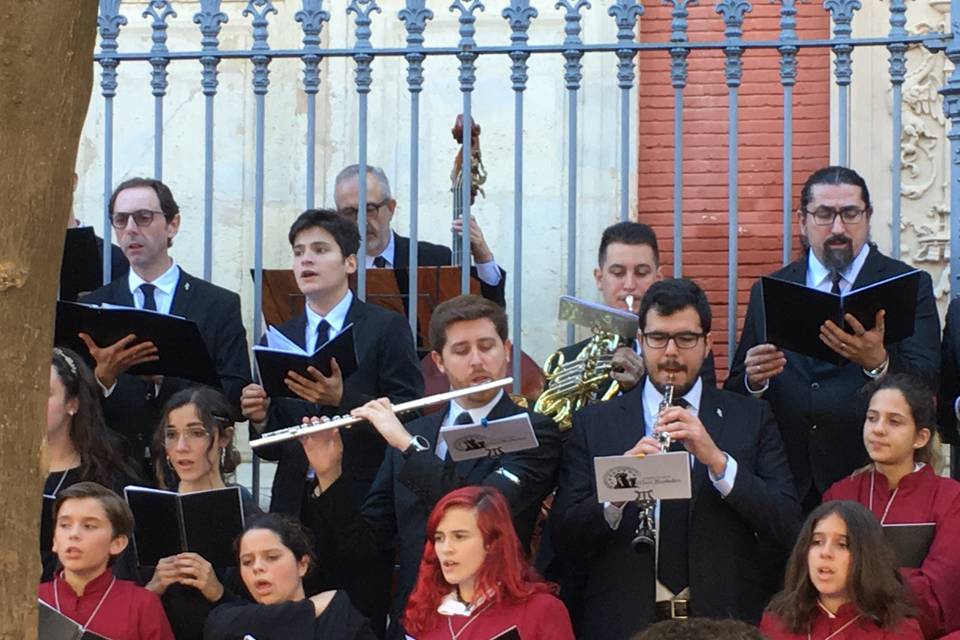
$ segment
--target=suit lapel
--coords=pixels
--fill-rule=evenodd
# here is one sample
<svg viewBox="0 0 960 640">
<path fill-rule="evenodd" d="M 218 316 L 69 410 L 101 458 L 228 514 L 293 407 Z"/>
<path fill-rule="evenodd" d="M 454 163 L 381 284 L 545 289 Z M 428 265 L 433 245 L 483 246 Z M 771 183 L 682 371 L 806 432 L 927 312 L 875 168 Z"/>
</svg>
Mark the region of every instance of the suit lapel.
<svg viewBox="0 0 960 640">
<path fill-rule="evenodd" d="M 173 298 L 170 309 L 170 314 L 175 316 L 186 317 L 189 306 L 192 299 L 195 288 L 194 282 L 195 278 L 187 273 L 181 268 L 177 285 L 175 289 Z"/>
<path fill-rule="evenodd" d="M 114 303 L 122 306 L 133 307 L 135 306 L 132 294 L 129 285 L 129 280 L 126 276 L 117 280 L 114 280 L 110 285 L 113 289 L 112 293 L 110 297 L 117 302 Z"/>
<path fill-rule="evenodd" d="M 405 297 L 409 292 L 409 271 L 410 239 L 394 233 L 394 252 L 393 269 L 399 292 Z M 405 309 L 409 310 L 408 298 L 404 297 Z"/>
<path fill-rule="evenodd" d="M 876 247 L 872 243 L 869 248 L 869 253 L 864 263 L 853 284 L 852 289 L 857 289 L 883 279 L 886 275 L 886 267 Z"/>
</svg>

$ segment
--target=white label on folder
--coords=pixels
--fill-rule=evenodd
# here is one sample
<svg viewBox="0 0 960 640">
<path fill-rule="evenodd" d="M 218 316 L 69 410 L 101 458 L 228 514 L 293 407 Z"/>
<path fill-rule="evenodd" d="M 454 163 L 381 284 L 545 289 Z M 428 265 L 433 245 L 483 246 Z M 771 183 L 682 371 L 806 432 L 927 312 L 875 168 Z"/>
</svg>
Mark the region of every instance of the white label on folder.
<svg viewBox="0 0 960 640">
<path fill-rule="evenodd" d="M 513 416 L 483 422 L 479 424 L 453 425 L 442 427 L 439 435 L 447 444 L 451 458 L 456 462 L 483 457 L 491 457 L 533 448 L 539 446 L 528 414 L 523 413 Z"/>
<path fill-rule="evenodd" d="M 679 451 L 642 456 L 620 456 L 598 457 L 594 459 L 598 499 L 599 502 L 620 502 L 641 499 L 689 499 L 691 495 L 690 456 L 686 451 Z"/>
</svg>

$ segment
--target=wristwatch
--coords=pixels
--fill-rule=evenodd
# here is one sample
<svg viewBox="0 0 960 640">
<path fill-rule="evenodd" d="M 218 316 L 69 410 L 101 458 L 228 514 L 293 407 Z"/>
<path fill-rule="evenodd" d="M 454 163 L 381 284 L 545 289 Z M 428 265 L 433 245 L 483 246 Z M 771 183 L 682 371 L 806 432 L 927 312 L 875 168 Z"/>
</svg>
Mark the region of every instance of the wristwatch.
<svg viewBox="0 0 960 640">
<path fill-rule="evenodd" d="M 430 447 L 430 443 L 422 436 L 416 435 L 411 438 L 410 444 L 402 453 L 404 459 L 408 458 L 413 454 L 418 452 L 429 451 Z"/>
<path fill-rule="evenodd" d="M 863 368 L 864 374 L 873 379 L 879 378 L 881 376 L 885 373 L 889 365 L 889 357 L 887 357 L 882 363 L 873 369 L 869 369 Z"/>
</svg>

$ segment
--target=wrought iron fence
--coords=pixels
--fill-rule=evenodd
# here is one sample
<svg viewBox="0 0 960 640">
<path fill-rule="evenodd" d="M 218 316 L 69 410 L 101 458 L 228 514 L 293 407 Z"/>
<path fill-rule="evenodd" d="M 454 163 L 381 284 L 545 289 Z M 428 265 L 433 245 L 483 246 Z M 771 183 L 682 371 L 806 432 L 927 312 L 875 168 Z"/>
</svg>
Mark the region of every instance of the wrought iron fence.
<svg viewBox="0 0 960 640">
<path fill-rule="evenodd" d="M 637 25 L 645 7 L 635 0 L 615 0 L 595 9 L 587 0 L 557 0 L 554 9 L 563 13 L 564 37 L 548 44 L 530 44 L 528 31 L 540 13 L 528 0 L 509 0 L 499 13 L 511 29 L 509 42 L 482 46 L 475 41 L 477 13 L 493 8 L 478 0 L 455 0 L 444 8 L 459 17 L 459 40 L 455 46 L 432 46 L 428 41 L 428 24 L 435 16 L 425 0 L 407 0 L 395 18 L 403 23 L 407 43 L 401 47 L 375 47 L 371 41 L 374 14 L 383 12 L 375 0 L 353 0 L 338 9 L 341 18 L 353 21 L 354 45 L 344 48 L 322 47 L 322 30 L 334 17 L 330 1 L 303 0 L 294 16 L 281 16 L 271 0 L 248 0 L 242 14 L 249 20 L 252 46 L 244 50 L 220 47 L 221 28 L 228 20 L 219 0 L 201 0 L 192 20 L 198 27 L 199 49 L 171 51 L 166 44 L 169 21 L 178 17 L 170 0 L 137 3 L 100 0 L 100 48 L 95 57 L 101 68 L 100 84 L 104 103 L 103 138 L 103 229 L 110 229 L 106 204 L 114 183 L 114 100 L 118 90 L 118 65 L 147 62 L 152 68 L 151 87 L 154 98 L 154 175 L 163 176 L 164 102 L 168 87 L 168 64 L 198 62 L 205 104 L 203 275 L 209 280 L 212 272 L 215 101 L 218 95 L 218 66 L 224 59 L 244 59 L 252 65 L 252 91 L 255 97 L 254 294 L 253 334 L 260 336 L 264 208 L 265 99 L 270 89 L 270 64 L 277 59 L 300 59 L 303 65 L 302 89 L 307 101 L 304 202 L 308 208 L 315 204 L 316 115 L 322 60 L 329 58 L 353 59 L 358 120 L 360 177 L 358 223 L 362 230 L 366 224 L 366 175 L 368 136 L 368 95 L 374 82 L 371 63 L 378 58 L 401 57 L 407 61 L 406 81 L 410 112 L 410 235 L 414 247 L 418 237 L 420 96 L 424 88 L 423 63 L 427 57 L 440 56 L 459 60 L 459 88 L 465 122 L 470 122 L 477 61 L 481 56 L 508 56 L 514 103 L 513 297 L 512 322 L 514 376 L 519 379 L 523 281 L 524 95 L 528 82 L 528 61 L 531 56 L 558 55 L 564 58 L 563 78 L 568 101 L 567 144 L 567 293 L 576 294 L 578 92 L 583 80 L 582 57 L 607 54 L 616 65 L 620 115 L 619 214 L 624 221 L 629 216 L 631 93 L 636 87 L 635 60 L 639 52 L 661 52 L 670 57 L 674 121 L 673 255 L 675 276 L 683 269 L 683 122 L 688 56 L 707 51 L 722 52 L 728 97 L 728 337 L 728 353 L 733 354 L 736 336 L 738 249 L 738 93 L 743 75 L 742 55 L 750 49 L 778 51 L 783 102 L 783 262 L 790 261 L 793 157 L 793 90 L 797 80 L 798 53 L 804 49 L 831 49 L 834 61 L 833 80 L 837 88 L 836 156 L 842 165 L 850 161 L 850 124 L 848 120 L 853 50 L 864 47 L 885 47 L 889 52 L 889 76 L 893 97 L 892 147 L 899 150 L 902 130 L 901 93 L 907 70 L 907 48 L 915 44 L 944 55 L 956 66 L 941 91 L 950 125 L 950 281 L 952 294 L 960 293 L 960 79 L 960 0 L 950 0 L 950 32 L 907 33 L 905 0 L 888 0 L 889 33 L 867 37 L 852 37 L 852 23 L 860 0 L 824 0 L 820 5 L 832 17 L 832 37 L 802 40 L 797 33 L 798 0 L 769 0 L 779 5 L 779 36 L 772 40 L 745 39 L 746 16 L 754 7 L 746 0 L 716 1 L 717 39 L 693 42 L 688 36 L 689 9 L 697 0 L 649 0 L 672 7 L 670 40 L 654 42 L 637 41 Z M 152 23 L 152 47 L 146 51 L 119 51 L 118 35 L 135 13 Z M 586 10 L 604 11 L 617 26 L 616 41 L 584 42 L 580 25 Z M 302 27 L 302 47 L 295 49 L 272 49 L 269 44 L 271 20 L 292 19 Z M 900 198 L 892 197 L 893 256 L 900 250 Z M 469 247 L 470 181 L 463 181 L 464 247 Z M 892 156 L 891 193 L 901 193 L 901 159 L 896 151 Z M 361 299 L 365 292 L 365 241 L 360 250 L 358 288 Z M 464 175 L 469 175 L 471 162 L 470 135 L 465 135 L 463 149 Z M 416 251 L 410 253 L 410 294 L 416 296 Z M 463 251 L 463 289 L 468 289 L 469 252 Z M 104 280 L 110 279 L 109 252 L 105 252 Z M 409 305 L 411 327 L 416 328 L 416 305 Z M 573 341 L 573 326 L 568 327 L 568 340 Z"/>
</svg>

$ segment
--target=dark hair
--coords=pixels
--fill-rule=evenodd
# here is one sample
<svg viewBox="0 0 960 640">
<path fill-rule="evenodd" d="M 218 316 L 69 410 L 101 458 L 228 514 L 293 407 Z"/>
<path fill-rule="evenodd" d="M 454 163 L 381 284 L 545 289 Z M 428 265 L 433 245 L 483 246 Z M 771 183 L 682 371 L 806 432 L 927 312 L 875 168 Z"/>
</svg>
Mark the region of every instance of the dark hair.
<svg viewBox="0 0 960 640">
<path fill-rule="evenodd" d="M 139 478 L 139 474 L 124 454 L 125 444 L 121 437 L 107 427 L 100 400 L 101 391 L 89 366 L 78 354 L 67 348 L 55 347 L 52 353 L 51 364 L 64 387 L 66 400 L 77 399 L 77 413 L 70 419 L 69 438 L 80 459 L 79 478 L 112 487 L 120 476 L 132 479 Z"/>
<path fill-rule="evenodd" d="M 446 301 L 442 303 L 435 308 L 431 317 L 428 332 L 431 349 L 439 353 L 444 349 L 447 337 L 446 333 L 448 326 L 456 322 L 487 318 L 491 320 L 499 337 L 504 341 L 508 339 L 508 323 L 505 310 L 497 304 L 477 295 L 461 295 Z"/>
<path fill-rule="evenodd" d="M 108 212 L 111 218 L 114 212 L 115 202 L 119 194 L 126 189 L 145 187 L 152 189 L 157 195 L 161 210 L 167 223 L 171 222 L 174 217 L 179 214 L 180 210 L 169 188 L 164 183 L 157 179 L 142 177 L 134 177 L 124 181 L 116 187 L 110 197 L 108 204 Z M 172 247 L 172 239 L 167 239 L 167 247 Z"/>
<path fill-rule="evenodd" d="M 225 435 L 227 430 L 234 427 L 234 421 L 231 416 L 232 410 L 230 403 L 220 391 L 209 387 L 194 387 L 178 391 L 167 401 L 163 409 L 159 423 L 154 433 L 153 446 L 153 455 L 155 475 L 159 487 L 167 488 L 167 472 L 165 448 L 165 433 L 171 412 L 186 405 L 193 405 L 204 428 L 210 436 L 210 442 L 206 454 L 217 445 L 217 439 Z M 234 472 L 241 461 L 241 457 L 231 438 L 221 459 L 220 470 L 221 479 Z"/>
<path fill-rule="evenodd" d="M 868 399 L 873 397 L 879 391 L 888 389 L 900 391 L 909 408 L 916 430 L 926 428 L 931 434 L 925 446 L 914 452 L 914 460 L 938 467 L 940 462 L 938 453 L 939 439 L 934 437 L 937 433 L 937 416 L 935 402 L 935 394 L 924 381 L 913 375 L 905 373 L 893 373 L 882 377 L 870 383 L 863 388 L 862 392 Z"/>
<path fill-rule="evenodd" d="M 117 493 L 102 485 L 94 482 L 84 481 L 72 485 L 62 490 L 57 495 L 53 507 L 53 518 L 55 523 L 62 505 L 68 500 L 90 498 L 97 500 L 103 508 L 111 525 L 114 539 L 120 536 L 125 536 L 129 538 L 132 534 L 134 523 L 133 515 L 128 505 Z"/>
<path fill-rule="evenodd" d="M 295 243 L 296 237 L 302 232 L 311 228 L 318 227 L 323 229 L 329 233 L 337 244 L 344 258 L 358 253 L 360 244 L 360 235 L 356 223 L 345 219 L 337 214 L 336 210 L 328 209 L 308 209 L 299 215 L 290 227 L 288 238 L 291 248 Z"/>
<path fill-rule="evenodd" d="M 846 523 L 850 563 L 846 587 L 850 600 L 860 614 L 884 629 L 892 629 L 911 613 L 908 591 L 904 584 L 894 554 L 885 539 L 880 525 L 876 518 L 866 507 L 855 501 L 830 501 L 819 506 L 808 516 L 787 564 L 783 590 L 775 596 L 767 609 L 777 616 L 783 628 L 790 633 L 801 633 L 807 630 L 818 608 L 818 592 L 809 578 L 808 556 L 816 524 L 830 515 L 838 515 Z"/>
<path fill-rule="evenodd" d="M 692 618 L 684 619 L 678 618 L 659 622 L 648 627 L 643 631 L 633 636 L 633 640 L 764 640 L 764 637 L 756 627 L 740 620 L 725 619 Z"/>
<path fill-rule="evenodd" d="M 816 171 L 808 177 L 802 188 L 800 204 L 801 215 L 806 215 L 808 206 L 812 197 L 812 187 L 819 185 L 851 185 L 860 187 L 862 199 L 868 211 L 872 209 L 869 191 L 865 181 L 857 172 L 849 168 L 841 166 L 827 166 Z"/>
<path fill-rule="evenodd" d="M 607 227 L 602 233 L 598 254 L 598 265 L 602 266 L 605 262 L 607 247 L 612 243 L 620 243 L 630 245 L 646 245 L 650 247 L 653 253 L 655 266 L 659 266 L 659 251 L 657 238 L 653 229 L 648 225 L 641 223 L 629 221 L 624 221 Z"/>
<path fill-rule="evenodd" d="M 645 329 L 648 312 L 653 308 L 659 315 L 668 316 L 688 307 L 693 307 L 699 316 L 701 328 L 704 333 L 710 333 L 712 318 L 710 305 L 705 293 L 693 280 L 685 279 L 665 279 L 653 283 L 648 289 L 641 300 L 639 311 L 639 328 L 641 332 Z"/>
<path fill-rule="evenodd" d="M 243 537 L 250 531 L 259 529 L 273 532 L 285 547 L 289 549 L 298 562 L 306 556 L 309 560 L 307 575 L 311 572 L 316 565 L 316 558 L 314 552 L 314 539 L 312 534 L 298 519 L 288 515 L 279 513 L 260 513 L 248 519 L 241 534 L 234 540 L 233 549 L 238 568 L 240 564 L 240 550 Z"/>
<path fill-rule="evenodd" d="M 440 619 L 437 608 L 443 598 L 450 592 L 451 586 L 445 580 L 435 548 L 434 537 L 439 524 L 450 508 L 475 509 L 477 525 L 482 535 L 486 554 L 482 565 L 475 576 L 476 593 L 495 592 L 494 599 L 508 603 L 521 602 L 537 593 L 557 593 L 556 585 L 544 581 L 525 558 L 512 521 L 508 504 L 502 493 L 492 486 L 467 486 L 451 491 L 437 502 L 427 520 L 425 544 L 416 583 L 409 597 L 402 620 L 405 628 L 415 635 L 421 635 L 436 627 Z"/>
</svg>

